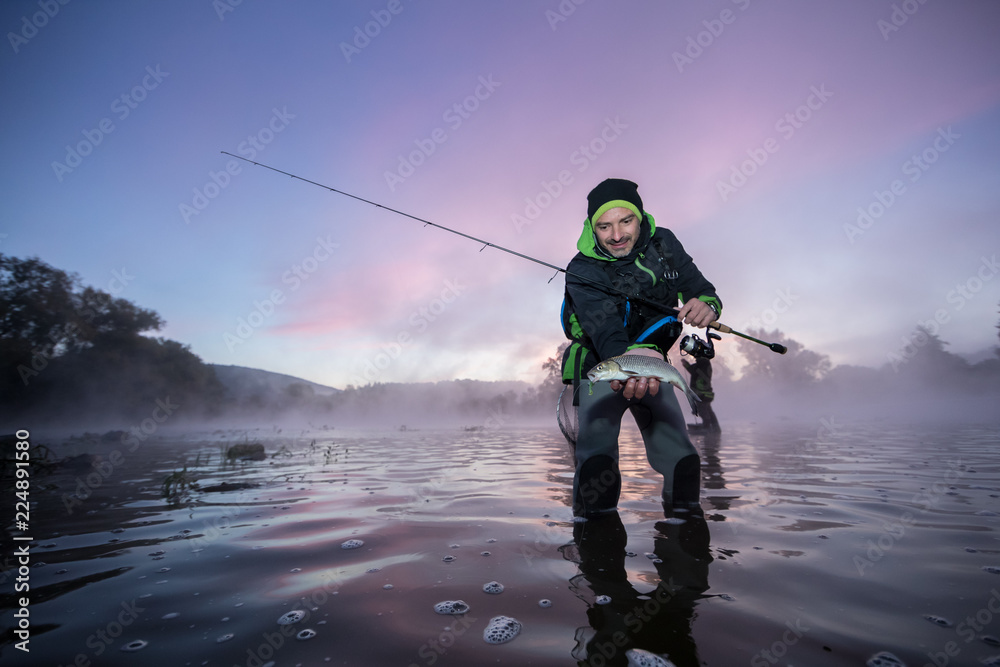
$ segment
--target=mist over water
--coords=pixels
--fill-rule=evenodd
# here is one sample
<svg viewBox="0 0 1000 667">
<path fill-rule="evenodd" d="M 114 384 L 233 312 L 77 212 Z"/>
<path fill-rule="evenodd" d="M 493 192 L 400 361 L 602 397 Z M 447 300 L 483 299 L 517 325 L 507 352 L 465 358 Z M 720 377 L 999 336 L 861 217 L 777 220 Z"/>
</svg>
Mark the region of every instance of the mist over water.
<svg viewBox="0 0 1000 667">
<path fill-rule="evenodd" d="M 70 664 L 81 656 L 95 664 L 291 664 L 516 665 L 626 665 L 626 649 L 644 649 L 683 665 L 784 664 L 859 665 L 884 650 L 915 666 L 958 649 L 954 664 L 973 664 L 999 653 L 1000 622 L 990 604 L 1000 585 L 1000 469 L 996 457 L 1000 424 L 917 424 L 871 419 L 728 420 L 721 402 L 722 436 L 692 438 L 702 457 L 702 517 L 662 508 L 659 477 L 647 467 L 639 434 L 627 419 L 622 435 L 623 490 L 618 512 L 606 521 L 575 522 L 570 505 L 573 466 L 570 451 L 556 428 L 498 425 L 458 428 L 267 428 L 153 434 L 132 453 L 98 438 L 45 440 L 65 463 L 34 477 L 31 661 L 7 643 L 0 650 L 5 664 Z M 484 642 L 483 631 L 495 616 L 513 617 L 523 628 L 513 640 L 497 645 Z M 467 613 L 448 617 L 435 612 L 436 603 L 461 600 L 470 606 Z M 224 456 L 238 444 L 263 445 L 263 459 L 244 449 L 246 460 Z M 278 620 L 297 610 L 302 620 L 284 626 Z M 494 580 L 505 587 L 497 596 L 482 589 Z M 349 539 L 363 542 L 356 549 L 341 548 Z M 109 468 L 116 447 L 123 455 Z M 0 606 L 15 607 L 8 594 Z"/>
</svg>

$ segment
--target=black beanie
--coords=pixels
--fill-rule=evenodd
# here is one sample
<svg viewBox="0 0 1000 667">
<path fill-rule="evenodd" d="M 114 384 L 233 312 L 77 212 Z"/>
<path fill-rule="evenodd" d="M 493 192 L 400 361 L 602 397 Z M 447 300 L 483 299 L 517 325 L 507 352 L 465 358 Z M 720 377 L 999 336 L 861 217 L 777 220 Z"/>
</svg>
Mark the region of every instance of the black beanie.
<svg viewBox="0 0 1000 667">
<path fill-rule="evenodd" d="M 637 189 L 637 184 L 627 179 L 605 179 L 588 194 L 588 217 L 592 223 L 610 208 L 622 207 L 631 209 L 641 220 L 643 216 L 643 205 Z"/>
</svg>

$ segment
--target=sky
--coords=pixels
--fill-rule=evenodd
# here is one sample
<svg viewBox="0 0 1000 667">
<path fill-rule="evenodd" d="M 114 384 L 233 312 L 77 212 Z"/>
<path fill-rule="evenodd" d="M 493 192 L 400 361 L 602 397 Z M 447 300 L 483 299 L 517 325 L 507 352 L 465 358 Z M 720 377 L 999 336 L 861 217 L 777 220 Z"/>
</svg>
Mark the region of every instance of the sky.
<svg viewBox="0 0 1000 667">
<path fill-rule="evenodd" d="M 956 353 L 978 354 L 996 345 L 1000 293 L 1000 4 L 989 0 L 843 0 L 833 3 L 774 0 L 649 1 L 567 0 L 470 2 L 457 0 L 88 2 L 11 0 L 0 4 L 2 113 L 0 254 L 37 258 L 160 315 L 167 324 L 155 334 L 179 341 L 208 363 L 261 368 L 332 386 L 459 379 L 538 381 L 563 338 L 559 316 L 565 279 L 557 271 L 228 155 L 240 156 L 563 267 L 575 254 L 589 190 L 608 176 L 635 180 L 647 211 L 675 233 L 724 301 L 722 321 L 734 328 L 776 330 L 836 363 L 880 367 L 902 352 L 918 325 L 926 325 Z M 724 355 L 737 348 L 726 336 Z"/>
</svg>

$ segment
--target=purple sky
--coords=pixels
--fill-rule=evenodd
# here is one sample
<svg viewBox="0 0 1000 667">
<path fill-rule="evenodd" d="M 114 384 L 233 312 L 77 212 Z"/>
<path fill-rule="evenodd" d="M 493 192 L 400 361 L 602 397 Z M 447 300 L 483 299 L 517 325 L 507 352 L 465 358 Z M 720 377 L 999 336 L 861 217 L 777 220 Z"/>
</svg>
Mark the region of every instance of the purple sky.
<svg viewBox="0 0 1000 667">
<path fill-rule="evenodd" d="M 220 154 L 239 154 L 562 266 L 573 256 L 589 189 L 609 175 L 636 180 L 648 211 L 675 232 L 726 303 L 722 320 L 731 326 L 775 329 L 840 363 L 881 366 L 920 323 L 931 321 L 952 352 L 977 353 L 997 343 L 1000 232 L 1000 5 L 989 0 L 809 3 L 775 0 L 649 2 L 288 2 L 35 2 L 1 3 L 4 209 L 0 253 L 36 257 L 159 314 L 168 322 L 161 334 L 187 344 L 207 362 L 263 368 L 338 387 L 372 381 L 435 381 L 455 378 L 535 380 L 562 338 L 558 317 L 564 280 L 543 267 Z"/>
</svg>

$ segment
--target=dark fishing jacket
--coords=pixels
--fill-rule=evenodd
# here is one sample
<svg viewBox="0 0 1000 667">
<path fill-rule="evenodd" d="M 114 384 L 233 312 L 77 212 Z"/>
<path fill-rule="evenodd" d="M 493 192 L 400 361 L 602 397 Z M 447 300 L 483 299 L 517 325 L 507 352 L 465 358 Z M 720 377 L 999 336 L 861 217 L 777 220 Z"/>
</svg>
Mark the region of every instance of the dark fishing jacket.
<svg viewBox="0 0 1000 667">
<path fill-rule="evenodd" d="M 640 347 L 653 348 L 665 355 L 680 334 L 683 325 L 676 320 L 676 306 L 692 298 L 697 298 L 710 304 L 721 314 L 722 305 L 713 286 L 701 273 L 672 232 L 664 228 L 657 229 L 653 217 L 646 212 L 641 223 L 639 238 L 632 252 L 624 258 L 614 258 L 603 250 L 598 243 L 590 220 L 586 220 L 577 246 L 579 251 L 567 267 L 565 296 L 562 311 L 562 323 L 565 334 L 572 342 L 563 356 L 563 382 L 578 384 L 590 369 L 600 361 Z"/>
</svg>

